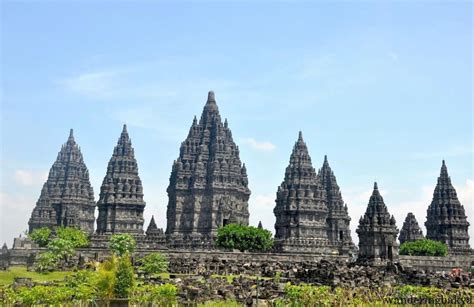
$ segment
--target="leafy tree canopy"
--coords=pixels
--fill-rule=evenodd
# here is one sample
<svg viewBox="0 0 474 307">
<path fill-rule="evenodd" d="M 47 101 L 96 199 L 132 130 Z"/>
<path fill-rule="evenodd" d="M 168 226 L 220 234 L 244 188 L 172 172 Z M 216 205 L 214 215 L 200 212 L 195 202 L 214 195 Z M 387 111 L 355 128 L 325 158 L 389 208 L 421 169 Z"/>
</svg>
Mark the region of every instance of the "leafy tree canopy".
<svg viewBox="0 0 474 307">
<path fill-rule="evenodd" d="M 241 251 L 267 251 L 273 247 L 273 239 L 270 230 L 262 229 L 256 227 L 237 224 L 230 224 L 218 229 L 216 245 L 220 247 L 231 249 L 237 249 Z"/>
<path fill-rule="evenodd" d="M 126 254 L 130 254 L 134 251 L 136 246 L 136 242 L 134 238 L 129 234 L 113 234 L 109 242 L 109 246 L 113 253 L 119 256 L 125 255 Z"/>
<path fill-rule="evenodd" d="M 441 242 L 427 239 L 405 242 L 400 246 L 399 254 L 402 255 L 428 256 L 447 256 L 448 250 L 446 244 Z"/>
</svg>

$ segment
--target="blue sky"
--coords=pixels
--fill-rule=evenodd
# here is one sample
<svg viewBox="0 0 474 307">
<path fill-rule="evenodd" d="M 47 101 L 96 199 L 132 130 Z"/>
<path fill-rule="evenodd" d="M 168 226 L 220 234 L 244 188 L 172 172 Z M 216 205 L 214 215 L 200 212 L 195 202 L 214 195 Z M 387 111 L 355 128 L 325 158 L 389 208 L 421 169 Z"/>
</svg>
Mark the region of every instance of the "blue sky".
<svg viewBox="0 0 474 307">
<path fill-rule="evenodd" d="M 2 1 L 1 30 L 2 87 L 1 108 L 1 224 L 0 243 L 11 245 L 13 237 L 24 231 L 49 169 L 72 127 L 83 153 L 97 198 L 107 165 L 124 123 L 128 125 L 144 185 L 146 224 L 154 213 L 158 224 L 164 227 L 167 201 L 166 189 L 173 160 L 177 157 L 194 115 L 200 115 L 209 90 L 214 90 L 222 117 L 226 117 L 247 168 L 252 195 L 250 201 L 250 223 L 256 225 L 260 219 L 265 227 L 273 230 L 275 193 L 282 180 L 298 131 L 302 130 L 316 169 L 320 167 L 325 153 L 336 175 L 352 219 L 353 231 L 366 207 L 375 179 L 390 211 L 394 214 L 400 229 L 407 212 L 414 211 L 419 223 L 423 224 L 443 158 L 446 162 L 455 187 L 468 213 L 468 220 L 474 224 L 474 209 L 472 75 L 472 4 L 468 2 L 386 2 L 296 3 L 263 1 L 256 4 L 248 2 L 107 2 L 77 1 L 70 3 L 31 1 Z M 469 234 L 474 238 L 473 225 Z"/>
</svg>

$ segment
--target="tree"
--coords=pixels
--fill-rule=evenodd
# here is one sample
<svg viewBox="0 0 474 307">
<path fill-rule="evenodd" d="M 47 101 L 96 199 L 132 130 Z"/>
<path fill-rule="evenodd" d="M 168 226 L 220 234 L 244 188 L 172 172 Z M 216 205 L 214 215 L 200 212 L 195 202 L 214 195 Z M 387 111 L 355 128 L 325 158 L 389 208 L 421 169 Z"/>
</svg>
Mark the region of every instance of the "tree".
<svg viewBox="0 0 474 307">
<path fill-rule="evenodd" d="M 67 260 L 67 258 L 73 255 L 74 255 L 75 251 L 74 247 L 74 243 L 68 240 L 59 238 L 54 239 L 48 243 L 48 251 L 52 253 L 58 257 L 58 259 L 62 259 Z"/>
<path fill-rule="evenodd" d="M 402 255 L 428 256 L 447 256 L 448 250 L 446 244 L 442 242 L 426 239 L 422 239 L 420 240 L 405 242 L 400 246 L 399 254 Z"/>
<path fill-rule="evenodd" d="M 126 254 L 130 254 L 134 251 L 136 246 L 136 242 L 134 238 L 129 234 L 116 234 L 111 236 L 111 238 L 109 242 L 109 246 L 113 253 L 117 255 L 117 256 L 121 256 Z"/>
<path fill-rule="evenodd" d="M 271 232 L 265 229 L 261 229 L 256 227 L 237 224 L 230 224 L 218 229 L 216 245 L 220 247 L 231 249 L 238 249 L 241 251 L 266 251 L 272 248 L 273 244 L 273 240 Z"/>
<path fill-rule="evenodd" d="M 144 257 L 139 260 L 140 264 L 140 269 L 144 271 L 149 274 L 157 274 L 165 272 L 168 270 L 168 261 L 166 257 L 162 254 L 160 253 L 150 253 Z"/>
<path fill-rule="evenodd" d="M 132 292 L 135 281 L 134 274 L 133 266 L 131 263 L 129 254 L 123 254 L 119 259 L 119 260 L 115 277 L 114 293 L 116 297 L 121 298 L 128 298 Z"/>
<path fill-rule="evenodd" d="M 87 234 L 83 231 L 79 229 L 71 227 L 59 227 L 55 229 L 56 235 L 56 237 L 62 239 L 66 240 L 72 243 L 73 247 L 76 248 L 85 247 L 89 245 L 89 240 Z"/>
<path fill-rule="evenodd" d="M 29 232 L 28 237 L 36 243 L 41 247 L 45 247 L 49 243 L 51 236 L 52 232 L 51 229 L 50 229 L 46 227 L 42 227 L 34 230 L 30 233 Z"/>
</svg>

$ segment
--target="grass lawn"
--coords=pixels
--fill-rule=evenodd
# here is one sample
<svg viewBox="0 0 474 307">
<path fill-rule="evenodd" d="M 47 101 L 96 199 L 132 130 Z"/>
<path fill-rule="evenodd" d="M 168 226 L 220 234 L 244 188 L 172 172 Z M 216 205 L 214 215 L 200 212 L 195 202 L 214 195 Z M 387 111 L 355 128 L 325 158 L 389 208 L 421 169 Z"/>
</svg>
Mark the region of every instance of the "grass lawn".
<svg viewBox="0 0 474 307">
<path fill-rule="evenodd" d="M 59 280 L 63 280 L 67 276 L 73 274 L 73 272 L 66 272 L 58 271 L 46 273 L 29 272 L 25 266 L 12 266 L 6 271 L 0 271 L 0 285 L 7 285 L 13 283 L 14 277 L 25 277 L 32 278 L 33 281 L 41 282 Z"/>
</svg>

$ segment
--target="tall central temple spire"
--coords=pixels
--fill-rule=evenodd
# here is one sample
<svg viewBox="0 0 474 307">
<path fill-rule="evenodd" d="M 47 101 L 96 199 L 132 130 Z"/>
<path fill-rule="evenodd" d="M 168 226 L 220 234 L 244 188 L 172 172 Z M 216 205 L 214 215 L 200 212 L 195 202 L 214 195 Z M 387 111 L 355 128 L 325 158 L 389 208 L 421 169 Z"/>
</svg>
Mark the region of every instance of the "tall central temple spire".
<svg viewBox="0 0 474 307">
<path fill-rule="evenodd" d="M 107 172 L 101 187 L 100 197 L 98 202 L 99 214 L 97 221 L 97 233 L 124 233 L 143 234 L 143 214 L 145 203 L 143 199 L 143 190 L 141 181 L 138 174 L 138 168 L 133 149 L 126 125 L 124 124 L 123 129 L 107 168 Z"/>
<path fill-rule="evenodd" d="M 94 217 L 95 205 L 93 189 L 90 183 L 88 170 L 83 160 L 83 157 L 79 147 L 75 141 L 72 128 L 71 128 L 67 142 L 62 146 L 56 160 L 50 170 L 48 178 L 42 189 L 39 199 L 32 213 L 29 223 L 29 231 L 43 227 L 66 226 L 71 226 L 78 227 L 87 232 L 92 234 L 94 227 Z"/>
<path fill-rule="evenodd" d="M 277 194 L 276 205 L 274 209 L 274 213 L 276 217 L 275 230 L 276 230 L 275 241 L 276 249 L 283 251 L 292 251 L 313 252 L 323 247 L 327 247 L 329 243 L 326 228 L 326 219 L 328 214 L 328 210 L 325 202 L 326 192 L 319 179 L 312 165 L 309 153 L 301 132 L 299 132 L 298 139 L 295 144 L 291 155 L 288 167 L 286 168 L 284 180 L 278 188 Z"/>
<path fill-rule="evenodd" d="M 210 91 L 199 122 L 195 118 L 190 128 L 187 138 L 182 142 L 178 159 L 174 161 L 171 173 L 169 186 L 167 190 L 169 198 L 167 213 L 167 235 L 172 237 L 173 242 L 177 242 L 181 239 L 188 240 L 196 239 L 210 241 L 217 232 L 217 228 L 229 223 L 235 223 L 248 224 L 248 201 L 250 194 L 245 166 L 241 163 L 238 146 L 234 143 L 227 121 L 223 125 L 216 102 L 214 92 Z"/>
</svg>

